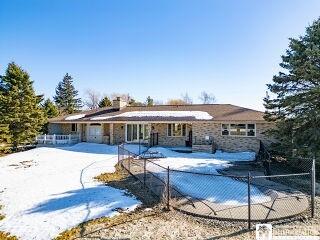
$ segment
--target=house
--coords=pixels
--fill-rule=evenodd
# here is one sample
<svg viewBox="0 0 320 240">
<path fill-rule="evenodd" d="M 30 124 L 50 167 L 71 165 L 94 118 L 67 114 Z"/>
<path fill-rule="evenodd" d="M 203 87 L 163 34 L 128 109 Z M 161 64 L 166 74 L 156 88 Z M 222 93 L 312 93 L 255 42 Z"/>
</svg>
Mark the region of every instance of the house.
<svg viewBox="0 0 320 240">
<path fill-rule="evenodd" d="M 263 112 L 228 104 L 209 104 L 175 105 L 137 106 L 127 106 L 125 102 L 118 98 L 113 101 L 113 106 L 54 118 L 49 120 L 49 134 L 61 135 L 78 136 L 79 141 L 110 144 L 119 144 L 124 142 L 131 143 L 141 142 L 148 143 L 152 145 L 173 146 L 190 146 L 193 150 L 210 151 L 215 148 L 227 151 L 239 151 L 252 150 L 258 152 L 261 141 L 267 144 L 271 141 L 264 133 L 273 126 L 272 124 L 265 121 Z"/>
</svg>

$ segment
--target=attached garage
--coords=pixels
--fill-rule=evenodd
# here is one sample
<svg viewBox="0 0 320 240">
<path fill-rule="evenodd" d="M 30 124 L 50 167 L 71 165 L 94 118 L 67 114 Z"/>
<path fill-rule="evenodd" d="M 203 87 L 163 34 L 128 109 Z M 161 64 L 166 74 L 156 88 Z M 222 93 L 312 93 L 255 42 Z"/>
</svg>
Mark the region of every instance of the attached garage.
<svg viewBox="0 0 320 240">
<path fill-rule="evenodd" d="M 102 124 L 97 123 L 87 124 L 87 142 L 100 143 L 102 143 L 103 139 L 103 129 Z"/>
</svg>

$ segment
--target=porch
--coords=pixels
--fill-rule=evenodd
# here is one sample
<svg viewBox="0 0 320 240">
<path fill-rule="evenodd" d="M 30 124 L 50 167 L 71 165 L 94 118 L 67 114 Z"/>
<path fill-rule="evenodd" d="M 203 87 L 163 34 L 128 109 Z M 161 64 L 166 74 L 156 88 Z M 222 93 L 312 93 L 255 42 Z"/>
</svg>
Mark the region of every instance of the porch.
<svg viewBox="0 0 320 240">
<path fill-rule="evenodd" d="M 53 135 L 47 134 L 42 135 L 38 135 L 36 138 L 36 142 L 39 144 L 49 145 L 64 144 L 75 144 L 79 142 L 80 142 L 80 135 L 78 134 L 76 134 L 61 135 L 51 134 Z"/>
</svg>

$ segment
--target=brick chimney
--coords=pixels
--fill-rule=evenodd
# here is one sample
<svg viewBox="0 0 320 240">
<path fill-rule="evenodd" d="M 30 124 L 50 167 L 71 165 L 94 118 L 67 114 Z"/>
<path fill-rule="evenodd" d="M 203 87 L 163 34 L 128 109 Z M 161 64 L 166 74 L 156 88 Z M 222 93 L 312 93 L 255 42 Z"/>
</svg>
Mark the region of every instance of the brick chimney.
<svg viewBox="0 0 320 240">
<path fill-rule="evenodd" d="M 112 103 L 113 108 L 120 109 L 121 109 L 127 106 L 127 102 L 121 99 L 121 97 L 117 97 L 117 98 L 113 100 L 113 105 Z"/>
</svg>

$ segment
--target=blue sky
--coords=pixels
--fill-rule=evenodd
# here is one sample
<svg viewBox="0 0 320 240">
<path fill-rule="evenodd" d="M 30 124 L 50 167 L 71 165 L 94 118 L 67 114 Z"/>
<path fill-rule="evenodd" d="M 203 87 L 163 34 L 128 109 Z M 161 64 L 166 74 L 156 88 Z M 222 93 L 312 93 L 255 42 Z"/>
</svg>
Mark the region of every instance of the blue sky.
<svg viewBox="0 0 320 240">
<path fill-rule="evenodd" d="M 177 98 L 187 91 L 196 103 L 200 92 L 204 90 L 213 93 L 217 99 L 217 103 L 229 103 L 262 110 L 262 99 L 265 95 L 266 85 L 279 70 L 280 55 L 284 53 L 288 45 L 288 38 L 302 35 L 307 25 L 320 16 L 320 1 L 284 0 L 259 1 L 237 0 L 202 1 L 176 0 L 149 1 L 115 0 L 77 0 L 33 1 L 0 0 L 0 74 L 4 73 L 7 63 L 14 60 L 31 74 L 37 93 L 44 93 L 47 98 L 54 94 L 56 85 L 67 71 L 73 76 L 75 85 L 82 97 L 86 89 L 94 89 L 102 93 L 109 94 L 115 92 L 128 93 L 138 100 L 144 101 L 148 95 L 155 99 L 165 101 L 170 98 Z"/>
</svg>

